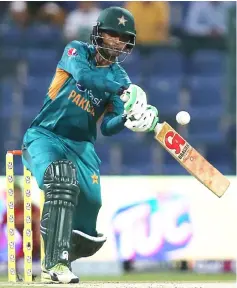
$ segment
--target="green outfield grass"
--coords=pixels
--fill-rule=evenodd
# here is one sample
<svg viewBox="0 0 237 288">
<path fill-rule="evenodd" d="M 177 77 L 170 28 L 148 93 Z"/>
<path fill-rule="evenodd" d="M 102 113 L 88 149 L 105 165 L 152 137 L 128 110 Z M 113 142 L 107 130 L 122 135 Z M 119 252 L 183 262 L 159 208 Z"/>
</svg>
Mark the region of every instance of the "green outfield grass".
<svg viewBox="0 0 237 288">
<path fill-rule="evenodd" d="M 218 274 L 199 274 L 188 272 L 175 272 L 171 271 L 173 272 L 143 273 L 131 273 L 123 275 L 118 277 L 108 276 L 101 276 L 81 277 L 79 278 L 83 281 L 137 281 L 156 281 L 160 282 L 173 281 L 192 281 L 196 282 L 199 281 L 203 282 L 208 281 L 222 281 L 224 282 L 229 281 L 233 281 L 236 279 L 236 275 L 234 273 Z"/>
<path fill-rule="evenodd" d="M 127 282 L 132 281 L 137 282 L 141 281 L 142 282 L 150 282 L 154 281 L 158 282 L 175 281 L 173 282 L 180 281 L 191 281 L 196 282 L 220 281 L 222 282 L 235 281 L 236 277 L 234 273 L 216 274 L 199 274 L 188 272 L 175 272 L 171 272 L 145 273 L 131 273 L 120 276 L 89 276 L 91 277 L 83 276 L 80 277 L 81 281 L 101 281 L 105 282 L 110 281 L 117 282 L 122 281 Z M 1 277 L 0 282 L 7 282 L 7 277 Z M 35 280 L 39 282 L 39 279 Z"/>
</svg>

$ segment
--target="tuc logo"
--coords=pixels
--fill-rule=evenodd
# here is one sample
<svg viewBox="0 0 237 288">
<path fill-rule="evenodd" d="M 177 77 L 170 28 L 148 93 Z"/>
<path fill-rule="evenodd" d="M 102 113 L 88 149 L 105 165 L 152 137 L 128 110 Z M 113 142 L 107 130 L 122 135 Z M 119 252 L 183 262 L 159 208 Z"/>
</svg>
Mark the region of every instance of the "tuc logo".
<svg viewBox="0 0 237 288">
<path fill-rule="evenodd" d="M 130 205 L 122 206 L 114 213 L 112 220 L 112 227 L 118 255 L 120 259 L 125 260 L 133 259 L 140 260 L 152 260 L 165 261 L 174 259 L 180 256 L 187 246 L 188 247 L 193 237 L 193 224 L 190 215 L 190 207 L 188 199 L 186 197 L 175 192 L 170 191 L 164 194 L 162 193 L 147 199 L 132 203 Z"/>
<path fill-rule="evenodd" d="M 181 146 L 185 145 L 186 143 L 186 142 L 179 134 L 174 132 L 175 131 L 168 131 L 165 136 L 165 145 L 168 149 L 173 150 L 174 150 L 175 154 L 180 154 L 181 150 Z"/>
</svg>

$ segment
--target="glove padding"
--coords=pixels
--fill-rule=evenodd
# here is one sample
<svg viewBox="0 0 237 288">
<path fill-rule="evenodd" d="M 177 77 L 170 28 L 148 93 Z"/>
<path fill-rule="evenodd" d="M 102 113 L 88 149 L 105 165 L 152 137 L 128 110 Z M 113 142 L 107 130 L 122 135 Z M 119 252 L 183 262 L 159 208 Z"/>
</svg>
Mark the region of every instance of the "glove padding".
<svg viewBox="0 0 237 288">
<path fill-rule="evenodd" d="M 125 90 L 121 96 L 122 100 L 124 96 L 124 99 L 128 98 L 124 105 L 124 113 L 126 114 L 128 118 L 131 118 L 132 116 L 136 119 L 139 119 L 141 115 L 141 114 L 145 112 L 147 107 L 147 97 L 145 92 L 138 86 L 134 84 L 131 84 L 127 90 Z"/>
<path fill-rule="evenodd" d="M 148 132 L 153 131 L 155 127 L 159 120 L 158 115 L 158 111 L 155 106 L 148 105 L 146 111 L 140 115 L 140 117 L 138 120 L 129 118 L 128 117 L 124 125 L 129 129 L 134 132 Z"/>
</svg>

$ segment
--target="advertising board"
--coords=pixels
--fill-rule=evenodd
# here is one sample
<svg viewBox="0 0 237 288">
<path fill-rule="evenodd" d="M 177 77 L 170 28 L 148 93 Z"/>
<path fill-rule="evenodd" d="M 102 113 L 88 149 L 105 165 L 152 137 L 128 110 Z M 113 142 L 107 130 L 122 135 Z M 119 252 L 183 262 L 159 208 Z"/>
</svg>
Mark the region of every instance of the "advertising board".
<svg viewBox="0 0 237 288">
<path fill-rule="evenodd" d="M 185 260 L 215 260 L 236 259 L 237 232 L 236 228 L 237 216 L 237 196 L 236 192 L 237 182 L 236 177 L 228 177 L 231 182 L 230 188 L 222 198 L 218 198 L 192 177 L 168 177 L 158 176 L 128 177 L 115 177 L 105 176 L 101 177 L 102 197 L 103 205 L 98 217 L 97 227 L 98 231 L 104 233 L 108 236 L 108 240 L 101 250 L 94 256 L 83 260 L 104 261 L 111 261 L 132 259 L 137 260 L 156 260 L 160 261 Z M 1 262 L 7 257 L 6 228 L 1 225 L 0 250 Z M 0 177 L 0 220 L 5 208 L 5 177 Z M 39 205 L 40 201 L 40 194 L 35 182 L 33 182 L 32 191 L 33 202 Z M 19 234 L 16 241 L 21 241 Z"/>
</svg>

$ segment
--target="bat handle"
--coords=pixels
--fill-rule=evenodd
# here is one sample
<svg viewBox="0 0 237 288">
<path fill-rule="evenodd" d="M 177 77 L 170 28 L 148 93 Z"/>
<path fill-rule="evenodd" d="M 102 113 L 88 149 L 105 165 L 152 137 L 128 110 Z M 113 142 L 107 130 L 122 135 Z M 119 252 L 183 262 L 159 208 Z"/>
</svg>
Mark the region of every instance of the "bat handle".
<svg viewBox="0 0 237 288">
<path fill-rule="evenodd" d="M 129 100 L 129 96 L 124 94 L 123 93 L 120 97 L 120 98 L 123 102 L 127 102 Z"/>
<path fill-rule="evenodd" d="M 154 129 L 154 133 L 157 134 L 161 131 L 163 124 L 164 123 L 157 123 L 157 124 Z"/>
</svg>

